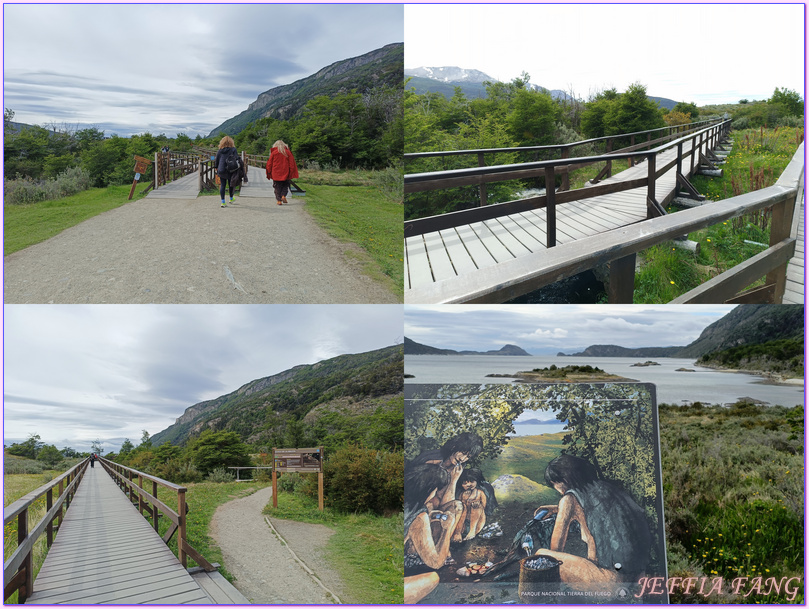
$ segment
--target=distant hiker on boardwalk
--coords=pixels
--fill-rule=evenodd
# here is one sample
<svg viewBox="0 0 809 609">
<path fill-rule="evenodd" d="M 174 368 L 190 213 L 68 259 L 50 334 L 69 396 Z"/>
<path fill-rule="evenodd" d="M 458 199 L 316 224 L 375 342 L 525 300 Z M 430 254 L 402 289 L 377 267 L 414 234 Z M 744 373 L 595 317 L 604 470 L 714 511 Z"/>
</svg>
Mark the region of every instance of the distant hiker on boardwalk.
<svg viewBox="0 0 809 609">
<path fill-rule="evenodd" d="M 214 163 L 217 169 L 217 173 L 220 179 L 220 187 L 221 207 L 226 207 L 225 194 L 226 183 L 227 181 L 229 191 L 230 203 L 234 203 L 234 190 L 236 186 L 240 185 L 243 176 L 242 169 L 242 163 L 234 144 L 234 140 L 229 136 L 224 136 L 220 141 Z"/>
<path fill-rule="evenodd" d="M 94 464 L 96 459 L 96 456 L 93 452 L 90 456 L 90 464 L 91 468 L 94 468 Z"/>
<path fill-rule="evenodd" d="M 299 178 L 298 169 L 293 154 L 287 145 L 281 140 L 277 140 L 273 145 L 266 168 L 266 174 L 268 179 L 272 180 L 277 204 L 288 203 L 286 196 L 289 190 L 290 181 L 294 178 Z"/>
</svg>

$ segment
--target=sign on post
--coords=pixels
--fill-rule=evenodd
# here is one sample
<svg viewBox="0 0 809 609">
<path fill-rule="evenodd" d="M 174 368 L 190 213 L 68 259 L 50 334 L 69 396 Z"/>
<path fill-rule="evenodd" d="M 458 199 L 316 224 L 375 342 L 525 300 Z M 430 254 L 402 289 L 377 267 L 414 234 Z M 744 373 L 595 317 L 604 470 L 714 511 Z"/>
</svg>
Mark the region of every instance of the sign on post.
<svg viewBox="0 0 809 609">
<path fill-rule="evenodd" d="M 134 155 L 136 162 L 134 169 L 135 173 L 135 177 L 129 194 L 128 200 L 131 200 L 135 190 L 136 185 L 140 178 L 142 173 L 145 173 L 148 169 L 152 162 L 151 160 L 137 155 Z"/>
<path fill-rule="evenodd" d="M 324 510 L 323 485 L 323 471 L 322 467 L 323 447 L 315 448 L 273 449 L 273 470 L 272 474 L 273 490 L 273 507 L 277 507 L 277 472 L 318 473 L 318 481 L 319 509 Z"/>
</svg>

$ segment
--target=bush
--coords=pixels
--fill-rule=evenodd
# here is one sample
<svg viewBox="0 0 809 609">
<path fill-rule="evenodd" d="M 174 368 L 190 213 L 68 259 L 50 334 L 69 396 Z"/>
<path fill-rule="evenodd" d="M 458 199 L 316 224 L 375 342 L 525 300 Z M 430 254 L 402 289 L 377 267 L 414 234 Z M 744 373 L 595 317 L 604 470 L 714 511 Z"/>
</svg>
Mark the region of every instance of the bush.
<svg viewBox="0 0 809 609">
<path fill-rule="evenodd" d="M 288 472 L 280 475 L 277 481 L 277 486 L 279 491 L 292 492 L 296 492 L 303 489 L 306 484 L 308 479 L 311 477 L 315 478 L 315 484 L 316 482 L 316 476 L 306 476 L 296 472 Z"/>
<path fill-rule="evenodd" d="M 6 459 L 4 462 L 4 475 L 19 474 L 40 474 L 45 471 L 45 467 L 43 463 L 34 460 L 26 459 Z"/>
<path fill-rule="evenodd" d="M 380 451 L 350 446 L 335 451 L 324 463 L 324 493 L 327 506 L 338 511 L 353 513 L 371 512 L 377 514 L 383 514 L 401 511 L 403 503 L 403 478 L 404 460 L 403 453 Z M 308 481 L 302 490 L 308 494 L 317 494 L 316 481 Z"/>
<path fill-rule="evenodd" d="M 34 203 L 39 201 L 59 199 L 87 190 L 90 186 L 90 176 L 83 168 L 73 167 L 66 170 L 53 179 L 37 180 L 26 177 L 19 177 L 13 180 L 4 179 L 4 201 L 9 204 L 17 205 Z"/>
<path fill-rule="evenodd" d="M 208 482 L 221 483 L 233 482 L 235 480 L 235 476 L 229 472 L 224 467 L 220 467 L 215 469 L 209 473 L 206 479 Z"/>
<path fill-rule="evenodd" d="M 191 462 L 184 462 L 179 459 L 171 459 L 166 462 L 150 466 L 150 473 L 156 476 L 172 482 L 178 484 L 201 482 L 203 479 L 203 475 Z"/>
</svg>

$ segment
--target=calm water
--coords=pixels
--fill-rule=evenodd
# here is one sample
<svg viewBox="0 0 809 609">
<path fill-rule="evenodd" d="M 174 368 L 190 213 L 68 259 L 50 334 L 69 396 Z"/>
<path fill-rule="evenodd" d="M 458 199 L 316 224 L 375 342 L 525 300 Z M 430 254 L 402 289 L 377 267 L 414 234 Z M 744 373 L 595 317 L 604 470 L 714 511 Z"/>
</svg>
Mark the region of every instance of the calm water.
<svg viewBox="0 0 809 609">
<path fill-rule="evenodd" d="M 596 366 L 609 373 L 657 385 L 657 403 L 679 404 L 697 401 L 713 404 L 733 403 L 740 397 L 749 397 L 774 405 L 793 406 L 804 403 L 803 386 L 788 386 L 768 384 L 762 377 L 748 374 L 720 372 L 696 366 L 693 359 L 663 358 L 617 358 L 530 356 L 464 356 L 406 355 L 404 372 L 416 378 L 405 378 L 405 382 L 430 384 L 439 383 L 513 383 L 513 378 L 486 378 L 487 373 L 507 374 L 549 366 L 582 365 Z M 632 367 L 632 364 L 643 362 L 648 359 L 657 362 L 660 366 Z M 676 372 L 678 368 L 692 369 L 696 372 Z"/>
</svg>

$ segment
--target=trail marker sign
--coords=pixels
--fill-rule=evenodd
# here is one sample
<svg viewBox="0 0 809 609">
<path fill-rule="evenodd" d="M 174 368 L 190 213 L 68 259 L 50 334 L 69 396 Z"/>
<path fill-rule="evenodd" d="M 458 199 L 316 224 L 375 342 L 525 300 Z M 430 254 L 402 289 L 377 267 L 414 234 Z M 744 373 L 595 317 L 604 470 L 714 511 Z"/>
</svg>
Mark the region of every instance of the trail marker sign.
<svg viewBox="0 0 809 609">
<path fill-rule="evenodd" d="M 314 448 L 296 448 L 292 449 L 286 448 L 279 449 L 273 448 L 273 470 L 272 474 L 273 488 L 273 507 L 277 507 L 277 472 L 318 473 L 318 481 L 319 509 L 324 510 L 324 478 L 322 466 L 323 446 Z"/>
</svg>

